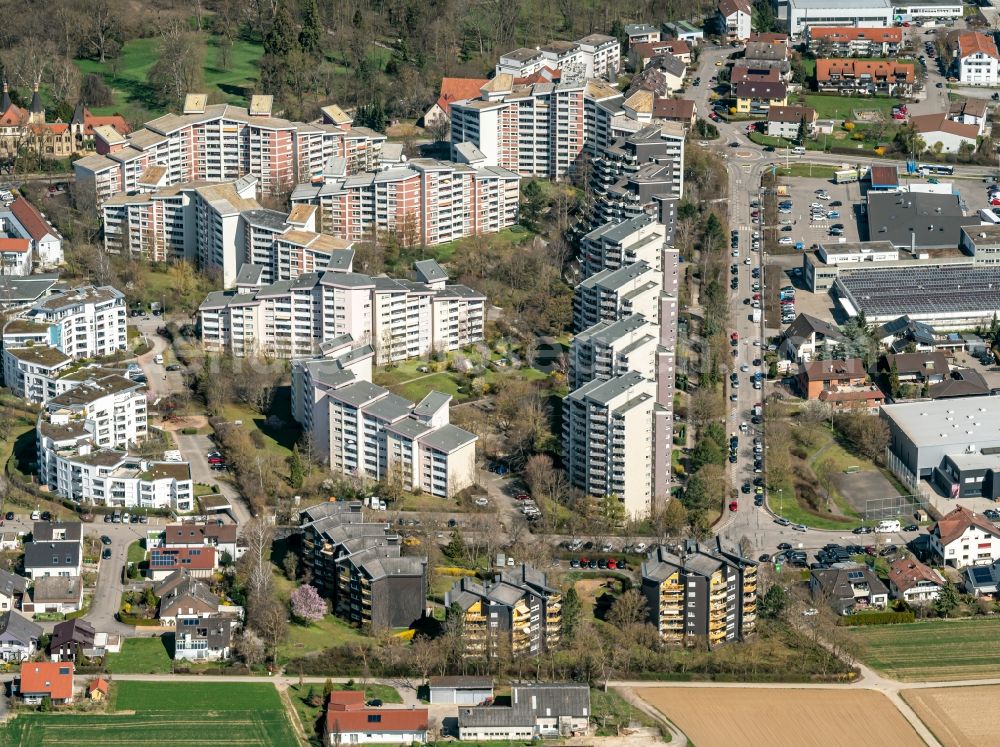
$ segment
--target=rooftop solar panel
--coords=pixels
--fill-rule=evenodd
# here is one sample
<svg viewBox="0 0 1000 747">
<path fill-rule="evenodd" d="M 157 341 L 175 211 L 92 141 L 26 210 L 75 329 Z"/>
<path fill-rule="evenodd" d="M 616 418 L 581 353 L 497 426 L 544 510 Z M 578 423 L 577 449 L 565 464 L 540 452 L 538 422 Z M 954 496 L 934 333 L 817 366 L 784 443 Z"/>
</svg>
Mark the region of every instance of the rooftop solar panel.
<svg viewBox="0 0 1000 747">
<path fill-rule="evenodd" d="M 890 315 L 897 316 L 904 314 L 948 314 L 958 312 L 976 312 L 1000 309 L 1000 268 L 966 267 L 941 267 L 845 270 L 840 277 L 841 286 L 849 293 L 849 300 L 869 317 Z"/>
</svg>

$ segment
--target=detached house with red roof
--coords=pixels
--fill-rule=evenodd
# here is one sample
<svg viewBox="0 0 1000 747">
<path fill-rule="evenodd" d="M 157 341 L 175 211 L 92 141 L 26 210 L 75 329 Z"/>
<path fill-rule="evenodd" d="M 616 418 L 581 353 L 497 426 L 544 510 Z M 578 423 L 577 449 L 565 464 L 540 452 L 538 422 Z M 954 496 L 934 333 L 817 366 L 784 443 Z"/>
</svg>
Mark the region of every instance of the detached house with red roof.
<svg viewBox="0 0 1000 747">
<path fill-rule="evenodd" d="M 461 78 L 443 77 L 441 83 L 440 93 L 438 98 L 425 114 L 423 126 L 427 128 L 450 123 L 450 104 L 455 101 L 470 100 L 478 98 L 480 94 L 480 89 L 489 81 L 479 78 Z"/>
<path fill-rule="evenodd" d="M 362 744 L 389 744 L 394 745 L 418 743 L 426 743 L 428 736 L 428 710 L 424 708 L 373 708 L 366 705 L 364 693 L 357 691 L 342 691 L 330 693 L 324 721 L 324 743 L 331 746 Z"/>
<path fill-rule="evenodd" d="M 43 269 L 52 269 L 63 263 L 62 237 L 34 205 L 24 198 L 19 196 L 10 204 L 0 209 L 0 229 L 8 235 L 9 239 L 19 242 L 16 249 L 21 260 L 19 267 L 26 268 L 24 272 L 12 271 L 7 264 L 7 256 L 4 257 L 4 274 L 29 275 L 34 264 Z"/>
<path fill-rule="evenodd" d="M 56 705 L 72 703 L 74 698 L 74 664 L 70 662 L 22 662 L 19 676 L 15 679 L 14 690 L 27 704 L 40 704 L 46 696 Z"/>
<path fill-rule="evenodd" d="M 972 85 L 995 86 L 1000 78 L 1000 54 L 992 37 L 978 32 L 959 33 L 955 45 L 959 82 L 964 85 Z"/>
<path fill-rule="evenodd" d="M 963 506 L 959 506 L 940 519 L 930 530 L 930 549 L 933 556 L 941 563 L 956 568 L 962 568 L 972 565 L 990 565 L 1000 558 L 1000 531 L 986 517 Z"/>
</svg>

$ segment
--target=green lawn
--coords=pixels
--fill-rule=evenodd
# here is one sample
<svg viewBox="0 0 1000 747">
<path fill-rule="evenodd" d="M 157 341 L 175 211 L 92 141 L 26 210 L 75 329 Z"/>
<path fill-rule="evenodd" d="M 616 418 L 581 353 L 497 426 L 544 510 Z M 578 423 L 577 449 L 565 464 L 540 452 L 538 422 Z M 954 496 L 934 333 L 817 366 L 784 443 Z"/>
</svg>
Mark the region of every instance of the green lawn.
<svg viewBox="0 0 1000 747">
<path fill-rule="evenodd" d="M 129 638 L 125 640 L 120 653 L 116 654 L 109 654 L 107 658 L 107 667 L 109 672 L 119 674 L 168 673 L 172 671 L 170 653 L 167 646 L 172 646 L 171 642 L 163 638 Z"/>
<path fill-rule="evenodd" d="M 139 563 L 145 560 L 146 556 L 146 552 L 139 540 L 129 545 L 127 559 L 131 563 Z"/>
<path fill-rule="evenodd" d="M 783 166 L 779 166 L 776 172 L 778 176 L 793 177 L 807 177 L 814 178 L 833 179 L 835 173 L 838 169 L 832 166 L 826 165 L 807 163 L 792 163 L 787 167 Z"/>
<path fill-rule="evenodd" d="M 293 421 L 290 411 L 290 387 L 278 387 L 268 413 L 263 415 L 247 405 L 230 404 L 223 408 L 223 416 L 226 421 L 241 421 L 244 428 L 259 431 L 263 436 L 264 450 L 282 459 L 289 457 L 293 446 L 301 435 L 301 430 Z M 270 415 L 280 419 L 284 425 L 279 427 L 272 427 L 266 423 Z"/>
<path fill-rule="evenodd" d="M 856 110 L 861 111 L 879 110 L 888 118 L 893 107 L 900 103 L 900 99 L 887 97 L 850 97 L 837 95 L 815 94 L 805 94 L 802 98 L 805 106 L 815 109 L 819 119 L 847 119 L 853 116 L 852 112 Z"/>
<path fill-rule="evenodd" d="M 278 661 L 285 661 L 306 655 L 310 652 L 319 651 L 326 648 L 354 643 L 364 643 L 370 640 L 359 631 L 334 615 L 327 615 L 322 621 L 306 626 L 290 623 L 288 636 L 278 649 Z"/>
<path fill-rule="evenodd" d="M 794 523 L 800 523 L 812 528 L 821 529 L 850 529 L 857 525 L 857 520 L 839 520 L 819 516 L 800 505 L 794 496 L 794 490 L 790 481 L 780 486 L 773 486 L 768 489 L 768 504 L 772 511 Z M 782 487 L 780 492 L 775 488 Z"/>
<path fill-rule="evenodd" d="M 115 684 L 109 713 L 93 715 L 27 713 L 19 716 L 0 732 L 0 745 L 7 747 L 34 747 L 38 745 L 58 745 L 62 747 L 86 747 L 115 744 L 141 744 L 145 747 L 214 747 L 237 744 L 247 747 L 299 747 L 300 743 L 279 695 L 273 685 L 265 683 L 161 683 L 124 681 Z"/>
<path fill-rule="evenodd" d="M 126 41 L 117 64 L 117 73 L 110 62 L 103 64 L 90 59 L 75 60 L 83 74 L 98 73 L 113 90 L 114 104 L 106 107 L 91 107 L 94 114 L 108 114 L 122 111 L 129 106 L 140 106 L 155 112 L 159 109 L 154 96 L 146 81 L 147 73 L 157 59 L 157 41 L 154 37 Z M 206 93 L 219 95 L 226 102 L 246 106 L 248 94 L 253 91 L 258 75 L 258 61 L 262 54 L 262 46 L 240 39 L 232 47 L 228 69 L 222 68 L 220 49 L 215 43 L 218 39 L 205 33 L 206 50 L 203 74 Z"/>
<path fill-rule="evenodd" d="M 1000 668 L 1000 618 L 974 618 L 965 620 L 934 620 L 902 625 L 871 626 L 850 628 L 848 632 L 859 645 L 861 659 L 870 666 L 891 677 L 905 681 L 935 681 L 955 679 L 977 679 L 995 677 Z"/>
</svg>

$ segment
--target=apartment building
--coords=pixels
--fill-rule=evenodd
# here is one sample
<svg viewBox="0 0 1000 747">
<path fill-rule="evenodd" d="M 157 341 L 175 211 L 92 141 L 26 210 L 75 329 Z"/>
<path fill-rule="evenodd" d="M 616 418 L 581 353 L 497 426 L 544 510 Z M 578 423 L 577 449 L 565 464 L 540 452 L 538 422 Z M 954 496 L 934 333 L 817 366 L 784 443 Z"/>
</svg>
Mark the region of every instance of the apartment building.
<svg viewBox="0 0 1000 747">
<path fill-rule="evenodd" d="M 360 626 L 375 629 L 406 627 L 423 617 L 427 596 L 426 556 L 402 556 L 402 538 L 384 522 L 365 522 L 360 502 L 329 502 L 310 507 L 301 513 L 300 518 L 303 545 L 303 563 L 312 576 L 313 582 L 323 594 L 332 598 L 335 613 Z"/>
<path fill-rule="evenodd" d="M 462 610 L 463 622 L 462 630 L 466 656 L 473 658 L 488 658 L 504 651 L 513 656 L 532 656 L 557 647 L 560 641 L 562 623 L 561 592 L 547 583 L 547 575 L 524 563 L 511 569 L 503 569 L 491 580 L 481 583 L 472 578 L 462 576 L 445 595 L 445 607 L 450 611 L 455 605 Z"/>
<path fill-rule="evenodd" d="M 460 163 L 427 159 L 411 159 L 406 164 L 381 171 L 346 175 L 339 161 L 308 183 L 299 184 L 291 194 L 292 206 L 314 205 L 321 211 L 320 230 L 324 233 L 350 242 L 369 239 L 375 231 L 392 233 L 405 245 L 421 244 L 434 245 L 463 237 L 496 232 L 517 222 L 520 176 L 498 165 Z"/>
<path fill-rule="evenodd" d="M 729 642 L 742 641 L 755 630 L 757 611 L 757 563 L 724 546 L 721 538 L 716 537 L 707 547 L 689 539 L 673 550 L 660 546 L 653 549 L 641 567 L 642 593 L 646 600 L 649 620 L 665 642 L 690 645 L 698 640 L 705 640 L 713 647 Z"/>
<path fill-rule="evenodd" d="M 560 71 L 562 78 L 600 78 L 615 80 L 620 69 L 621 48 L 617 38 L 608 35 L 593 33 L 573 42 L 555 41 L 535 49 L 520 48 L 500 56 L 495 71 L 495 75 L 507 74 L 516 79 L 529 77 L 545 69 Z"/>
<path fill-rule="evenodd" d="M 20 314 L 22 320 L 40 326 L 20 339 L 47 344 L 75 359 L 109 356 L 127 348 L 125 295 L 111 286 L 82 286 L 75 288 L 56 291 L 40 298 L 35 304 Z M 47 336 L 40 332 L 42 327 L 47 328 Z M 4 341 L 8 345 L 8 336 L 5 328 Z"/>
<path fill-rule="evenodd" d="M 579 258 L 581 276 L 588 277 L 604 270 L 616 270 L 642 260 L 653 269 L 660 269 L 661 254 L 666 244 L 666 227 L 650 215 L 644 214 L 625 221 L 604 223 L 583 236 L 581 240 Z"/>
<path fill-rule="evenodd" d="M 847 59 L 817 59 L 816 64 L 816 78 L 818 90 L 822 92 L 838 92 L 845 96 L 854 93 L 905 96 L 911 94 L 915 78 L 914 64 L 910 63 L 902 63 L 891 61 Z"/>
<path fill-rule="evenodd" d="M 642 260 L 617 270 L 605 270 L 597 273 L 580 282 L 575 289 L 573 302 L 574 318 L 574 329 L 581 332 L 602 321 L 613 322 L 633 314 L 642 314 L 651 319 L 657 318 L 659 296 L 662 292 L 661 274 Z"/>
<path fill-rule="evenodd" d="M 996 86 L 1000 77 L 1000 53 L 992 36 L 977 32 L 968 32 L 958 34 L 955 53 L 959 72 L 959 83 L 966 85 L 975 85 Z"/>
<path fill-rule="evenodd" d="M 563 461 L 571 484 L 594 497 L 613 495 L 623 502 L 628 516 L 634 518 L 649 516 L 653 499 L 652 472 L 653 413 L 655 405 L 655 383 L 633 370 L 609 380 L 593 380 L 568 394 L 563 403 Z"/>
<path fill-rule="evenodd" d="M 656 376 L 656 352 L 659 341 L 659 331 L 656 324 L 641 314 L 635 314 L 614 322 L 602 321 L 576 334 L 571 344 L 569 354 L 569 387 L 574 390 L 593 380 L 610 380 L 633 370 L 651 381 Z"/>
<path fill-rule="evenodd" d="M 737 113 L 766 116 L 772 106 L 787 106 L 787 85 L 783 82 L 766 82 L 744 81 L 734 85 Z M 817 61 L 818 66 L 822 61 Z"/>
<path fill-rule="evenodd" d="M 352 127 L 352 120 L 337 107 L 325 107 L 321 120 L 311 123 L 293 122 L 271 115 L 271 96 L 254 95 L 248 108 L 225 104 L 209 105 L 205 94 L 188 94 L 181 114 L 170 113 L 150 121 L 142 128 L 123 137 L 96 138 L 97 154 L 74 162 L 75 176 L 84 194 L 93 197 L 96 207 L 116 193 L 137 191 L 141 175 L 151 166 L 164 166 L 164 186 L 194 181 L 232 181 L 248 175 L 256 177 L 258 189 L 263 193 L 276 194 L 289 189 L 298 181 L 306 180 L 331 157 L 345 158 L 350 173 L 378 168 L 384 136 L 367 129 Z"/>
<path fill-rule="evenodd" d="M 646 214 L 657 216 L 660 222 L 666 224 L 671 222 L 663 216 L 673 211 L 673 202 L 683 196 L 684 151 L 685 133 L 683 125 L 676 122 L 663 122 L 643 126 L 635 132 L 616 140 L 592 160 L 591 183 L 595 198 L 591 222 L 594 227 L 611 222 L 619 222 Z"/>
<path fill-rule="evenodd" d="M 41 417 L 53 426 L 82 423 L 94 444 L 101 448 L 126 448 L 143 440 L 147 435 L 147 414 L 145 386 L 117 374 L 98 374 L 96 378 L 88 378 L 76 386 L 49 399 L 46 403 Z"/>
<path fill-rule="evenodd" d="M 211 292 L 198 309 L 202 339 L 207 349 L 227 351 L 237 356 L 260 355 L 289 359 L 319 356 L 323 342 L 347 334 L 359 344 L 372 344 L 379 364 L 444 351 L 455 350 L 482 339 L 485 320 L 485 296 L 464 286 L 446 284 L 447 275 L 435 261 L 417 263 L 436 279 L 425 282 L 366 276 L 352 271 L 352 254 L 337 254 L 337 268 L 302 274 L 297 279 L 260 284 L 262 273 L 253 266 L 243 267 L 235 290 Z M 417 277 L 429 278 L 418 270 Z"/>
<path fill-rule="evenodd" d="M 809 26 L 808 31 L 808 48 L 818 57 L 897 57 L 903 40 L 903 27 L 872 28 L 840 26 Z"/>
<path fill-rule="evenodd" d="M 48 345 L 25 347 L 10 347 L 5 344 L 3 350 L 3 382 L 15 396 L 40 404 L 64 390 L 72 387 L 65 385 L 60 387 L 59 383 L 62 375 L 72 366 L 73 359 Z"/>
<path fill-rule="evenodd" d="M 751 18 L 752 14 L 749 0 L 721 0 L 718 4 L 716 19 L 719 30 L 729 42 L 738 41 L 745 41 L 750 38 L 752 30 Z"/>
</svg>

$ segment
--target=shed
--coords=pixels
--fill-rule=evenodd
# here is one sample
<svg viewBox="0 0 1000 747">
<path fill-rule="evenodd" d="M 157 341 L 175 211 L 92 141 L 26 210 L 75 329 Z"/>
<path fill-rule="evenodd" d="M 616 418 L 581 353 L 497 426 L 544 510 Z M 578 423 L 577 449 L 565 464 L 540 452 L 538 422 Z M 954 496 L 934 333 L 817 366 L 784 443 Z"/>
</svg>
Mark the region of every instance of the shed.
<svg viewBox="0 0 1000 747">
<path fill-rule="evenodd" d="M 430 703 L 436 705 L 480 705 L 494 697 L 492 678 L 477 676 L 438 676 L 429 678 L 429 689 Z"/>
<path fill-rule="evenodd" d="M 898 172 L 896 166 L 871 166 L 869 173 L 870 182 L 872 190 L 897 190 L 899 186 Z"/>
</svg>

